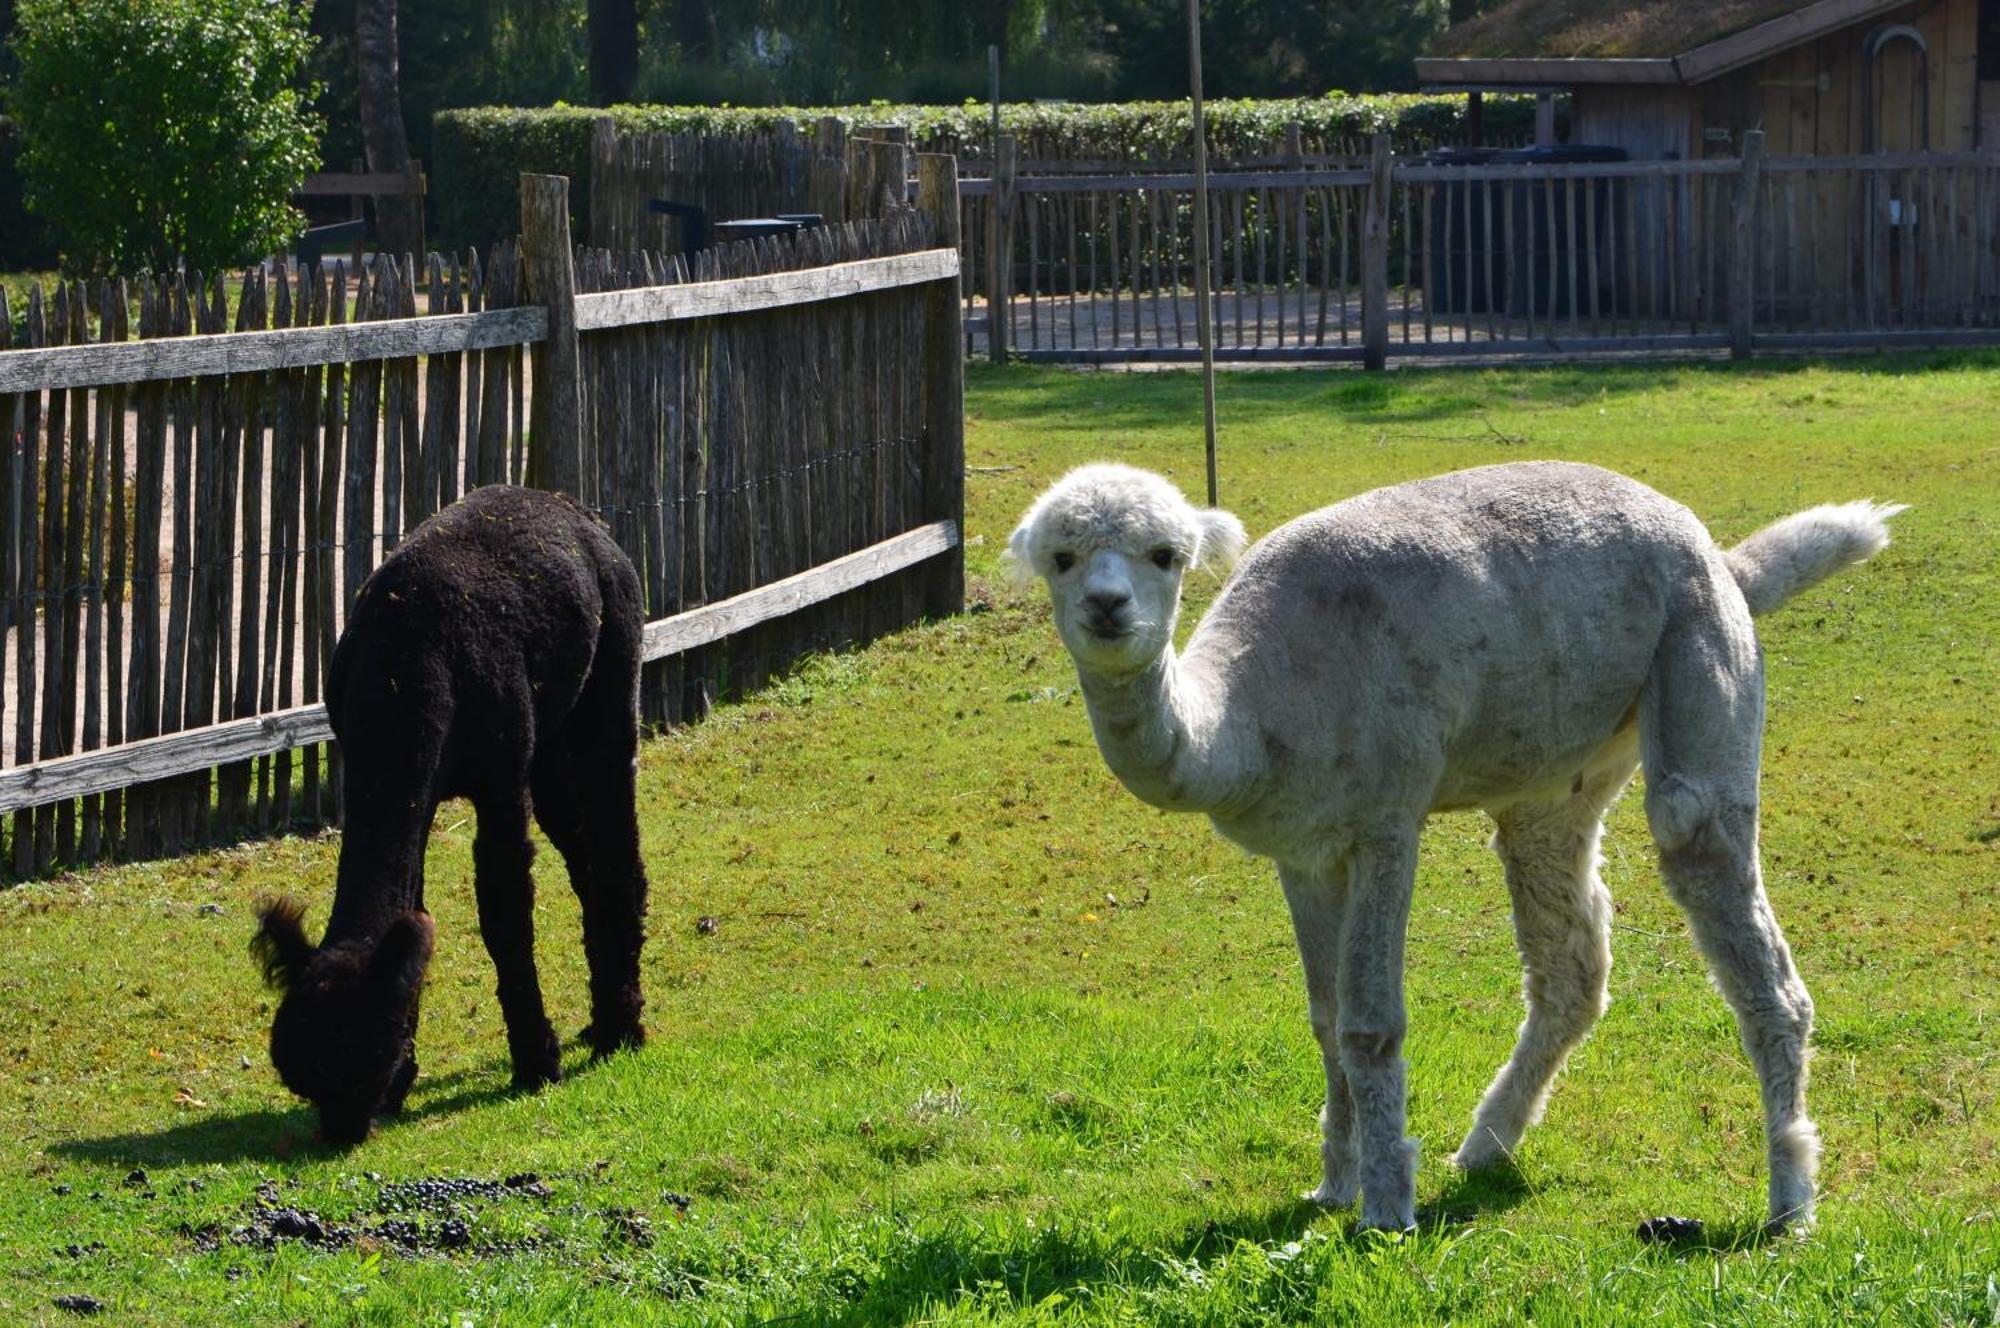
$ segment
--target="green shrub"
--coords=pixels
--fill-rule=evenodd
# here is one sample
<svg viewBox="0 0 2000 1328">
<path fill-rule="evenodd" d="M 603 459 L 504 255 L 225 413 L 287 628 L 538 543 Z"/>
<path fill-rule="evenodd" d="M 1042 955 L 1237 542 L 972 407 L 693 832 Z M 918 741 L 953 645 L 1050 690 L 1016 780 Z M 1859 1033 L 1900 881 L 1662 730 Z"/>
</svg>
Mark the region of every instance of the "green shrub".
<svg viewBox="0 0 2000 1328">
<path fill-rule="evenodd" d="M 312 91 L 294 84 L 311 45 L 306 7 L 291 0 L 21 0 L 14 43 L 21 69 L 9 105 L 22 134 L 21 165 L 27 206 L 50 223 L 71 270 L 125 271 L 174 265 L 213 270 L 280 247 L 295 236 L 303 220 L 288 200 L 316 159 L 317 119 L 305 108 Z"/>
<path fill-rule="evenodd" d="M 569 175 L 576 237 L 587 237 L 592 121 L 607 114 L 625 131 L 756 134 L 790 121 L 806 131 L 826 114 L 839 118 L 850 128 L 888 123 L 903 126 L 920 150 L 957 151 L 971 173 L 983 173 L 991 152 L 988 106 L 968 102 L 958 106 L 873 105 L 830 108 L 669 106 L 478 108 L 439 112 L 433 122 L 432 192 L 440 235 L 450 246 L 483 245 L 518 231 L 518 175 L 524 171 Z M 1208 104 L 1210 152 L 1223 159 L 1276 153 L 1282 149 L 1287 123 L 1300 122 L 1304 150 L 1314 153 L 1361 152 L 1370 133 L 1389 131 L 1399 152 L 1419 151 L 1460 136 L 1465 98 L 1396 94 L 1360 96 L 1336 93 L 1320 98 L 1216 101 Z M 1002 130 L 1018 138 L 1024 158 L 1151 159 L 1189 156 L 1187 102 L 1141 102 L 1109 104 L 1008 104 L 1002 106 Z M 1486 135 L 1493 140 L 1525 139 L 1533 123 L 1532 97 L 1488 97 L 1485 112 Z"/>
</svg>

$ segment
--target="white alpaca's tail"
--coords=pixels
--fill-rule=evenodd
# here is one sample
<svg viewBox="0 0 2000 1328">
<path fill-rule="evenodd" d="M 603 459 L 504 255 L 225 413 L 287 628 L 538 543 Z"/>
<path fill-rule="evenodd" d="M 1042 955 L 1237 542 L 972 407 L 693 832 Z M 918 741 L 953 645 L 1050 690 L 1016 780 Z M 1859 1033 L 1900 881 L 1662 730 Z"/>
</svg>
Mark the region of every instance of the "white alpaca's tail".
<svg viewBox="0 0 2000 1328">
<path fill-rule="evenodd" d="M 1796 513 L 1762 529 L 1725 553 L 1725 561 L 1744 595 L 1753 616 L 1766 614 L 1838 571 L 1871 558 L 1890 542 L 1887 520 L 1906 509 L 1905 504 L 1880 504 L 1864 500 L 1820 506 Z"/>
</svg>

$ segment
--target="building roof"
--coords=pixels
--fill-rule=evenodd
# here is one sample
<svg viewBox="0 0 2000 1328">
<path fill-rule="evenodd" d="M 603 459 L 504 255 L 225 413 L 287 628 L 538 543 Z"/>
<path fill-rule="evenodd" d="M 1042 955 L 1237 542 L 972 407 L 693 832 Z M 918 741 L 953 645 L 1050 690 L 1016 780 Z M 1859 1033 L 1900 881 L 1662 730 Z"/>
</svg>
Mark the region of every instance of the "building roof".
<svg viewBox="0 0 2000 1328">
<path fill-rule="evenodd" d="M 1431 54 L 1417 61 L 1419 79 L 1427 85 L 1565 86 L 1580 83 L 1699 83 L 1907 3 L 1902 0 L 1655 0 L 1636 5 L 1615 0 L 1505 0 L 1498 8 L 1448 30 L 1433 44 Z"/>
</svg>

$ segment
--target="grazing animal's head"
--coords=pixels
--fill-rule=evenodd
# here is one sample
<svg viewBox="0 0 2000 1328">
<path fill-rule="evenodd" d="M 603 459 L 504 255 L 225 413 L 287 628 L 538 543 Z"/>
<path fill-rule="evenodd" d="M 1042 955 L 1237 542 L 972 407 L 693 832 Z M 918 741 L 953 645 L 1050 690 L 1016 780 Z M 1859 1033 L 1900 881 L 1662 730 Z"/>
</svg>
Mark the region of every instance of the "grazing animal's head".
<svg viewBox="0 0 2000 1328">
<path fill-rule="evenodd" d="M 1042 575 L 1051 591 L 1057 632 L 1081 669 L 1108 674 L 1132 673 L 1153 662 L 1172 640 L 1184 570 L 1198 565 L 1226 569 L 1242 550 L 1246 536 L 1241 522 L 1227 511 L 1195 508 L 1172 483 L 1155 474 L 1113 462 L 1076 468 L 1056 482 L 1029 508 L 1011 537 L 1007 555 L 1022 575 Z"/>
<path fill-rule="evenodd" d="M 282 994 L 271 1032 L 271 1059 L 286 1087 L 318 1108 L 322 1138 L 333 1143 L 356 1143 L 366 1138 L 374 1115 L 398 1109 L 415 1073 L 411 1039 L 411 1011 L 434 947 L 435 931 L 430 915 L 415 910 L 398 913 L 376 941 L 314 947 L 302 929 L 303 906 L 291 900 L 274 900 L 259 907 L 260 927 L 251 945 L 268 983 Z"/>
</svg>

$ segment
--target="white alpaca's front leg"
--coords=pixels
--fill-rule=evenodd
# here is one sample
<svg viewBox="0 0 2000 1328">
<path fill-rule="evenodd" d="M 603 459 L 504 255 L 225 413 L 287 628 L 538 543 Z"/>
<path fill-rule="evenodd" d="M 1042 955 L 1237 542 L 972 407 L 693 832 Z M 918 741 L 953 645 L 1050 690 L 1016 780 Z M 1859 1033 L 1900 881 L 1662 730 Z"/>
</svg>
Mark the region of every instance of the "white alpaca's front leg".
<svg viewBox="0 0 2000 1328">
<path fill-rule="evenodd" d="M 1417 826 L 1384 832 L 1356 847 L 1341 937 L 1336 1036 L 1340 1060 L 1353 1101 L 1363 1227 L 1402 1231 L 1415 1228 L 1416 1141 L 1406 1137 L 1406 1068 L 1402 1053 L 1407 1024 L 1403 987 L 1405 941 L 1417 852 Z"/>
<path fill-rule="evenodd" d="M 1324 874 L 1279 866 L 1279 874 L 1291 914 L 1305 974 L 1312 1029 L 1321 1053 L 1326 1083 L 1326 1096 L 1320 1113 L 1322 1176 L 1318 1186 L 1301 1197 L 1323 1207 L 1346 1207 L 1355 1201 L 1359 1188 L 1353 1137 L 1354 1106 L 1339 1056 L 1336 1027 L 1340 929 L 1346 893 L 1346 867 L 1344 863 Z"/>
</svg>

